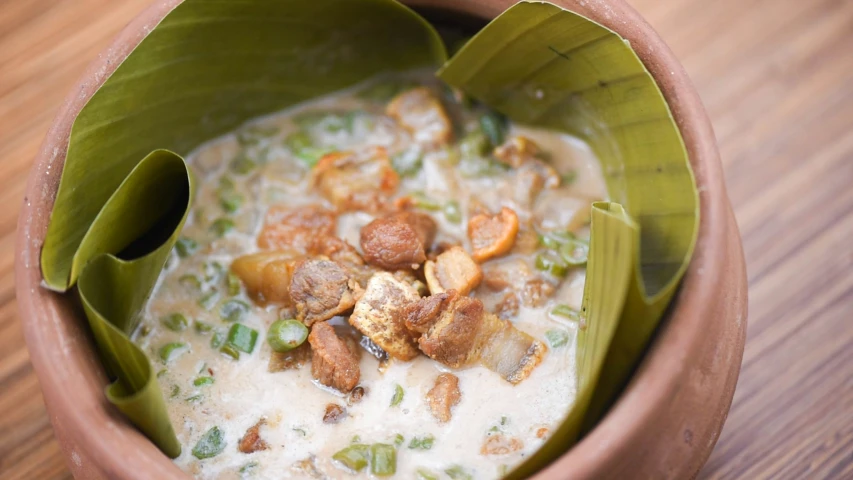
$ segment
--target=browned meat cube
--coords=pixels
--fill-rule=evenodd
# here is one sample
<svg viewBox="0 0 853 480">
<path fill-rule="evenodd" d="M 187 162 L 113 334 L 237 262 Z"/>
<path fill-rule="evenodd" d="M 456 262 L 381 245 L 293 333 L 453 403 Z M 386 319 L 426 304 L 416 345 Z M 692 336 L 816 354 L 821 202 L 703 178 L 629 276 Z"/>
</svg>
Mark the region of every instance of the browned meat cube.
<svg viewBox="0 0 853 480">
<path fill-rule="evenodd" d="M 297 207 L 274 206 L 270 208 L 266 216 L 265 223 L 258 238 L 258 246 L 263 249 L 294 249 L 305 252 L 315 237 L 322 236 L 330 236 L 335 234 L 337 218 L 335 212 L 318 205 L 306 205 Z"/>
<path fill-rule="evenodd" d="M 428 87 L 417 87 L 398 94 L 386 107 L 386 113 L 412 134 L 415 141 L 428 146 L 436 147 L 445 145 L 452 140 L 452 124 L 439 98 Z"/>
<path fill-rule="evenodd" d="M 344 313 L 350 310 L 362 293 L 362 289 L 357 282 L 345 269 L 335 262 L 322 259 L 306 259 L 298 262 L 294 266 L 289 290 L 291 299 L 296 309 L 296 318 L 309 326 L 319 321 L 323 321 Z"/>
<path fill-rule="evenodd" d="M 417 269 L 426 259 L 426 250 L 434 238 L 436 227 L 435 222 L 427 215 L 414 212 L 402 212 L 391 216 L 376 219 L 361 229 L 360 236 L 360 242 L 364 257 L 368 264 L 388 270 L 411 269 Z"/>
<path fill-rule="evenodd" d="M 252 453 L 263 450 L 267 450 L 269 447 L 268 443 L 260 437 L 260 427 L 266 423 L 264 419 L 260 419 L 256 424 L 249 428 L 239 442 L 238 446 L 238 450 L 243 453 Z"/>
<path fill-rule="evenodd" d="M 399 177 L 392 167 L 386 151 L 383 147 L 369 147 L 358 151 L 333 152 L 322 157 L 312 172 L 314 185 L 321 193 L 327 199 L 341 211 L 356 211 L 381 212 L 389 202 L 390 197 L 396 192 L 399 182 Z"/>
<path fill-rule="evenodd" d="M 312 376 L 324 385 L 334 388 L 344 393 L 348 393 L 357 385 L 360 378 L 359 358 L 357 354 L 347 341 L 338 336 L 332 326 L 325 322 L 315 323 L 308 338 L 312 351 Z"/>
<path fill-rule="evenodd" d="M 462 295 L 466 295 L 478 286 L 483 277 L 480 267 L 461 247 L 455 246 L 438 255 L 434 261 L 426 261 L 424 269 L 424 274 L 431 294 L 441 293 L 451 289 L 457 291 Z"/>
<path fill-rule="evenodd" d="M 444 423 L 451 420 L 451 410 L 461 399 L 461 394 L 458 386 L 459 382 L 458 378 L 454 375 L 449 373 L 442 373 L 436 378 L 435 383 L 431 390 L 427 393 L 426 398 L 432 415 L 440 422 Z"/>
<path fill-rule="evenodd" d="M 231 271 L 240 278 L 251 296 L 260 303 L 271 303 L 283 305 L 290 305 L 290 286 L 295 260 L 299 256 L 296 252 L 284 250 L 277 250 L 246 255 L 239 257 L 233 261 L 230 267 Z"/>
<path fill-rule="evenodd" d="M 418 340 L 420 350 L 431 358 L 453 368 L 458 368 L 478 363 L 499 374 L 510 383 L 517 383 L 527 377 L 540 362 L 546 350 L 544 344 L 514 327 L 511 323 L 485 311 L 481 300 L 459 295 L 454 289 L 422 299 L 405 309 L 407 329 L 423 334 Z"/>
<path fill-rule="evenodd" d="M 335 424 L 341 421 L 346 418 L 347 412 L 345 408 L 339 405 L 329 403 L 331 404 L 327 404 L 323 418 L 323 423 L 328 424 Z"/>
<path fill-rule="evenodd" d="M 403 311 L 406 306 L 416 302 L 420 299 L 420 295 L 412 285 L 406 282 L 398 280 L 395 276 L 387 272 L 378 272 L 372 276 L 363 295 L 356 304 L 353 313 L 349 319 L 349 323 L 370 339 L 392 357 L 405 361 L 410 360 L 419 354 L 415 336 L 405 327 L 405 317 Z"/>
<path fill-rule="evenodd" d="M 481 449 L 481 455 L 504 455 L 523 449 L 523 443 L 520 439 L 499 433 L 488 435 Z"/>
<path fill-rule="evenodd" d="M 513 246 L 519 227 L 519 222 L 516 213 L 511 209 L 504 207 L 498 215 L 489 215 L 481 214 L 473 216 L 468 222 L 468 235 L 473 249 L 472 258 L 479 263 L 494 257 L 502 255 L 510 251 Z"/>
</svg>

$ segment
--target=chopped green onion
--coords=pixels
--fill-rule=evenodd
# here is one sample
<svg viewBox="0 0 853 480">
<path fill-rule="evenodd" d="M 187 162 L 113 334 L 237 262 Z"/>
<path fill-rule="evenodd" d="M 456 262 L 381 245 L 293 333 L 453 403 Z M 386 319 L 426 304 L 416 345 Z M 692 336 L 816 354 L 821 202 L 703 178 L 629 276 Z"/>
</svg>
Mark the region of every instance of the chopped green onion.
<svg viewBox="0 0 853 480">
<path fill-rule="evenodd" d="M 419 147 L 411 147 L 395 155 L 391 160 L 392 166 L 399 175 L 405 177 L 414 175 L 422 168 L 422 155 Z"/>
<path fill-rule="evenodd" d="M 203 394 L 196 394 L 189 397 L 185 398 L 186 403 L 194 403 L 198 402 L 203 398 Z"/>
<path fill-rule="evenodd" d="M 183 314 L 175 312 L 165 316 L 161 318 L 161 322 L 167 329 L 177 332 L 185 331 L 189 324 L 187 318 Z"/>
<path fill-rule="evenodd" d="M 480 127 L 481 131 L 485 134 L 492 146 L 497 146 L 503 143 L 507 126 L 507 118 L 495 112 L 489 112 L 482 115 L 479 120 Z"/>
<path fill-rule="evenodd" d="M 567 318 L 573 321 L 580 321 L 580 313 L 576 310 L 569 306 L 564 304 L 559 304 L 551 310 L 550 314 Z"/>
<path fill-rule="evenodd" d="M 241 282 L 238 276 L 232 272 L 228 272 L 226 277 L 226 281 L 227 291 L 230 296 L 234 296 L 239 294 L 241 289 Z"/>
<path fill-rule="evenodd" d="M 184 258 L 189 256 L 196 252 L 199 248 L 199 244 L 194 240 L 190 238 L 184 237 L 179 237 L 175 244 L 175 249 L 179 257 Z"/>
<path fill-rule="evenodd" d="M 215 332 L 211 339 L 210 344 L 211 348 L 217 349 L 218 348 L 224 343 L 225 338 L 223 333 L 221 332 Z"/>
<path fill-rule="evenodd" d="M 353 444 L 335 453 L 332 457 L 335 461 L 342 465 L 346 468 L 354 472 L 358 472 L 365 468 L 368 465 L 370 456 L 370 448 L 368 445 L 360 444 Z"/>
<path fill-rule="evenodd" d="M 211 310 L 215 306 L 219 299 L 219 294 L 217 290 L 212 290 L 206 294 L 201 297 L 198 302 L 199 306 L 200 306 L 206 310 Z"/>
<path fill-rule="evenodd" d="M 237 174 L 241 175 L 245 175 L 249 173 L 257 166 L 256 162 L 244 155 L 240 155 L 231 162 L 229 166 L 231 171 Z"/>
<path fill-rule="evenodd" d="M 443 210 L 445 218 L 450 222 L 456 224 L 460 223 L 462 219 L 462 215 L 458 201 L 452 200 L 447 202 L 444 206 Z"/>
<path fill-rule="evenodd" d="M 439 476 L 433 472 L 424 468 L 418 468 L 416 471 L 416 480 L 439 480 Z"/>
<path fill-rule="evenodd" d="M 395 434 L 394 439 L 394 443 L 396 446 L 400 446 L 404 443 L 405 439 L 403 435 L 398 433 L 399 434 Z"/>
<path fill-rule="evenodd" d="M 295 349 L 305 341 L 308 335 L 308 328 L 301 322 L 291 319 L 275 321 L 270 327 L 267 334 L 267 340 L 273 350 L 282 353 Z"/>
<path fill-rule="evenodd" d="M 159 350 L 159 355 L 162 360 L 167 363 L 177 358 L 187 351 L 188 347 L 186 343 L 178 342 L 173 342 L 163 345 Z"/>
<path fill-rule="evenodd" d="M 225 302 L 221 305 L 219 313 L 222 320 L 228 322 L 235 322 L 240 321 L 250 312 L 250 305 L 241 300 L 233 299 Z"/>
<path fill-rule="evenodd" d="M 472 475 L 466 472 L 462 466 L 458 465 L 454 465 L 444 470 L 444 472 L 453 480 L 472 480 Z"/>
<path fill-rule="evenodd" d="M 354 435 L 351 439 L 351 443 L 355 444 L 360 443 L 361 443 L 361 437 L 358 435 Z"/>
<path fill-rule="evenodd" d="M 396 449 L 393 445 L 377 443 L 370 446 L 370 457 L 371 474 L 378 476 L 390 476 L 395 474 L 397 462 L 396 455 Z"/>
<path fill-rule="evenodd" d="M 214 378 L 209 376 L 203 376 L 195 379 L 193 383 L 194 386 L 201 386 L 210 385 L 214 383 Z"/>
<path fill-rule="evenodd" d="M 237 193 L 231 192 L 221 192 L 219 195 L 220 204 L 224 211 L 229 214 L 237 212 L 240 208 L 243 202 L 243 197 Z"/>
<path fill-rule="evenodd" d="M 220 348 L 220 352 L 230 357 L 235 360 L 238 360 L 240 357 L 240 351 L 238 350 L 232 345 L 228 343 L 226 343 Z"/>
<path fill-rule="evenodd" d="M 240 351 L 251 354 L 254 350 L 258 335 L 257 331 L 244 325 L 237 323 L 230 328 L 227 339 L 227 345 L 230 345 Z"/>
<path fill-rule="evenodd" d="M 204 433 L 192 450 L 192 455 L 199 459 L 205 459 L 213 457 L 217 455 L 223 451 L 226 445 L 223 432 L 217 427 L 213 427 Z"/>
<path fill-rule="evenodd" d="M 179 277 L 178 280 L 179 284 L 188 288 L 195 290 L 201 290 L 201 281 L 198 276 L 190 274 L 186 274 Z"/>
<path fill-rule="evenodd" d="M 536 269 L 546 272 L 556 277 L 563 277 L 567 274 L 568 266 L 562 257 L 551 251 L 546 251 L 537 255 L 535 259 L 535 265 Z"/>
<path fill-rule="evenodd" d="M 420 450 L 429 450 L 432 448 L 435 438 L 431 435 L 427 435 L 422 437 L 413 437 L 410 441 L 408 447 L 409 449 Z"/>
<path fill-rule="evenodd" d="M 398 406 L 403 400 L 405 393 L 404 389 L 398 384 L 396 383 L 394 393 L 391 400 L 390 406 L 393 407 Z"/>
<path fill-rule="evenodd" d="M 178 396 L 180 392 L 180 387 L 177 385 L 173 385 L 171 391 L 170 398 L 174 398 Z"/>
<path fill-rule="evenodd" d="M 253 461 L 246 464 L 239 469 L 239 473 L 243 476 L 252 475 L 255 471 L 259 465 L 259 462 Z"/>
<path fill-rule="evenodd" d="M 589 246 L 587 243 L 579 240 L 573 240 L 560 246 L 559 251 L 560 256 L 565 260 L 568 265 L 573 266 L 580 266 L 586 264 L 588 256 Z"/>
<path fill-rule="evenodd" d="M 232 219 L 228 218 L 218 218 L 212 223 L 210 227 L 210 231 L 220 238 L 224 236 L 235 228 L 235 223 Z"/>
<path fill-rule="evenodd" d="M 421 209 L 433 211 L 437 211 L 441 209 L 442 205 L 437 201 L 429 197 L 423 192 L 412 192 L 410 195 L 413 200 L 416 207 Z"/>
<path fill-rule="evenodd" d="M 569 335 L 567 331 L 560 329 L 553 329 L 549 330 L 545 333 L 545 337 L 548 343 L 551 348 L 558 348 L 563 346 L 567 344 L 569 339 Z"/>
<path fill-rule="evenodd" d="M 213 330 L 213 326 L 207 323 L 197 320 L 195 320 L 193 324 L 195 331 L 200 334 L 205 334 L 210 332 Z"/>
<path fill-rule="evenodd" d="M 204 266 L 205 279 L 208 281 L 218 280 L 222 275 L 226 273 L 226 270 L 224 266 L 218 262 L 207 262 Z"/>
<path fill-rule="evenodd" d="M 553 231 L 538 235 L 539 243 L 549 249 L 557 250 L 566 243 L 576 240 L 575 235 L 570 232 L 564 231 Z"/>
</svg>

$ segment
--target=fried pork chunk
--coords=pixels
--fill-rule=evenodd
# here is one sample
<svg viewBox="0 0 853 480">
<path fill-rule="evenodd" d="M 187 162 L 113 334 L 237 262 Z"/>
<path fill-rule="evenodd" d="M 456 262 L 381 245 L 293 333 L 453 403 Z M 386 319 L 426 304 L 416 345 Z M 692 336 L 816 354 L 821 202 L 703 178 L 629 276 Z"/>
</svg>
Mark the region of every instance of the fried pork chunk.
<svg viewBox="0 0 853 480">
<path fill-rule="evenodd" d="M 512 209 L 504 207 L 497 215 L 479 214 L 473 216 L 468 222 L 468 235 L 473 249 L 472 258 L 477 262 L 481 263 L 488 259 L 500 256 L 509 252 L 513 247 L 519 228 L 519 222 L 517 214 Z"/>
<path fill-rule="evenodd" d="M 459 403 L 461 395 L 458 385 L 459 381 L 455 375 L 448 373 L 442 373 L 436 378 L 435 383 L 431 390 L 427 393 L 426 398 L 429 408 L 434 417 L 442 423 L 450 421 L 452 417 L 451 412 L 452 407 Z"/>
<path fill-rule="evenodd" d="M 382 211 L 388 203 L 391 196 L 396 192 L 399 182 L 399 177 L 392 167 L 386 151 L 383 147 L 373 146 L 354 151 L 333 152 L 322 157 L 312 171 L 314 185 L 326 199 L 330 201 L 339 211 L 364 211 L 376 213 Z"/>
<path fill-rule="evenodd" d="M 465 251 L 462 247 L 454 246 L 438 255 L 434 261 L 430 260 L 425 263 L 424 274 L 430 293 L 434 294 L 444 292 L 448 290 L 455 290 L 462 295 L 466 295 L 472 290 L 478 286 L 483 277 L 480 267 Z"/>
<path fill-rule="evenodd" d="M 433 147 L 445 145 L 452 140 L 452 124 L 439 98 L 428 87 L 417 87 L 404 91 L 393 98 L 386 108 L 386 113 L 412 134 L 416 142 Z"/>
<path fill-rule="evenodd" d="M 314 324 L 308 338 L 312 353 L 312 376 L 324 385 L 334 388 L 344 393 L 348 393 L 356 387 L 360 378 L 358 347 L 354 341 L 349 341 L 337 335 L 334 328 L 325 321 Z"/>
<path fill-rule="evenodd" d="M 362 228 L 360 234 L 360 243 L 366 262 L 373 266 L 388 270 L 417 269 L 426 259 L 426 250 L 431 244 L 434 239 L 437 227 L 433 219 L 425 214 L 414 212 L 400 212 L 388 216 L 376 219 Z"/>
<path fill-rule="evenodd" d="M 358 283 L 345 268 L 333 261 L 322 259 L 303 259 L 294 264 L 289 290 L 290 297 L 296 310 L 296 318 L 309 326 L 319 321 L 323 321 L 351 310 L 363 292 Z"/>
<path fill-rule="evenodd" d="M 274 206 L 270 208 L 265 218 L 265 222 L 257 241 L 260 248 L 274 250 L 293 249 L 305 252 L 316 237 L 331 236 L 335 234 L 337 218 L 335 212 L 318 205 L 306 205 L 296 207 Z"/>
<path fill-rule="evenodd" d="M 349 319 L 350 324 L 380 347 L 392 357 L 405 361 L 410 360 L 419 354 L 415 337 L 405 326 L 404 308 L 408 305 L 417 302 L 420 298 L 418 291 L 409 283 L 397 279 L 393 274 L 386 272 L 378 272 L 372 276 L 363 295 L 356 304 L 353 313 Z"/>
<path fill-rule="evenodd" d="M 407 328 L 421 334 L 418 343 L 420 350 L 429 357 L 452 368 L 459 368 L 476 364 L 480 364 L 499 374 L 508 381 L 515 384 L 526 378 L 541 361 L 547 348 L 543 344 L 529 335 L 515 328 L 511 323 L 485 311 L 483 304 L 480 300 L 460 295 L 454 289 L 419 300 L 405 309 Z"/>
</svg>

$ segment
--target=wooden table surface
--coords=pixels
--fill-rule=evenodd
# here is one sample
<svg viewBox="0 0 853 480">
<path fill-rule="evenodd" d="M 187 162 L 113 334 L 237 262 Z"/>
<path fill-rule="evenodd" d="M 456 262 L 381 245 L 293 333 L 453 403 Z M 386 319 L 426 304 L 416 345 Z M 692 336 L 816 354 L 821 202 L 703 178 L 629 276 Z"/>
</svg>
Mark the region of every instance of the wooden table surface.
<svg viewBox="0 0 853 480">
<path fill-rule="evenodd" d="M 699 478 L 853 478 L 853 0 L 632 0 L 682 61 L 697 86 L 713 122 L 721 150 L 730 195 L 742 233 L 749 274 L 749 318 L 748 339 L 734 403 L 720 441 Z M 32 159 L 60 103 L 86 65 L 149 0 L 0 0 L 0 205 L 0 294 L 0 479 L 45 479 L 70 477 L 48 421 L 37 380 L 28 359 L 14 297 L 13 251 L 17 214 Z"/>
</svg>

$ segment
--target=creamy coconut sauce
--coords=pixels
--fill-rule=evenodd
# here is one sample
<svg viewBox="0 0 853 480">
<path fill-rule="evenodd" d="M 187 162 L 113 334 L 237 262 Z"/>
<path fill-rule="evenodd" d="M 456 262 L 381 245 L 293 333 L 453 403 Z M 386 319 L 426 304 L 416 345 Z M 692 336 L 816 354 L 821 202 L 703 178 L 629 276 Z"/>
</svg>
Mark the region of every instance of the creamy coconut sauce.
<svg viewBox="0 0 853 480">
<path fill-rule="evenodd" d="M 541 308 L 523 307 L 510 319 L 515 327 L 546 343 L 546 331 L 563 331 L 568 340 L 563 346 L 550 346 L 541 364 L 524 380 L 515 386 L 482 366 L 453 370 L 423 355 L 408 362 L 393 360 L 383 364 L 366 352 L 360 357 L 361 384 L 366 392 L 360 402 L 348 405 L 346 396 L 313 380 L 310 364 L 295 370 L 268 372 L 271 350 L 265 338 L 268 326 L 279 317 L 279 307 L 256 305 L 232 276 L 229 286 L 227 268 L 237 256 L 259 251 L 256 240 L 270 205 L 329 204 L 308 183 L 309 166 L 284 141 L 301 127 L 293 119 L 308 111 L 359 112 L 347 114 L 345 128 L 321 127 L 315 133 L 316 149 L 337 150 L 364 145 L 384 145 L 392 156 L 411 148 L 412 137 L 382 114 L 385 103 L 361 99 L 356 89 L 313 101 L 257 121 L 239 131 L 204 144 L 187 158 L 197 178 L 194 209 L 181 234 L 197 243 L 170 258 L 145 312 L 135 339 L 151 357 L 183 451 L 175 463 L 197 478 L 370 478 L 369 467 L 354 475 L 331 459 L 356 436 L 362 443 L 394 443 L 399 434 L 403 439 L 397 450 L 396 478 L 418 478 L 418 470 L 430 472 L 437 478 L 468 478 L 443 472 L 455 468 L 477 479 L 496 478 L 534 452 L 566 415 L 575 395 L 575 321 L 551 313 L 558 304 L 580 309 L 584 278 L 583 268 L 571 269 L 563 280 L 547 277 L 557 288 Z M 475 202 L 496 213 L 503 205 L 515 209 L 522 222 L 532 218 L 546 229 L 570 229 L 584 237 L 590 201 L 607 197 L 600 168 L 589 148 L 578 139 L 562 134 L 511 125 L 506 138 L 521 134 L 535 141 L 565 181 L 559 188 L 542 192 L 531 209 L 520 207 L 511 169 L 497 169 L 486 161 L 476 165 L 453 164 L 456 147 L 422 152 L 422 167 L 401 179 L 397 197 L 418 191 L 442 205 L 451 198 L 459 203 L 462 221 L 449 221 L 441 209 L 429 212 L 440 226 L 437 241 L 457 242 L 471 252 L 465 226 Z M 259 332 L 254 351 L 235 360 L 210 344 L 227 333 L 230 325 L 219 317 L 223 302 L 236 299 L 251 306 L 239 322 Z M 452 420 L 441 424 L 432 416 L 424 398 L 441 371 L 457 375 L 462 399 L 452 410 Z M 370 214 L 359 212 L 339 215 L 337 235 L 359 249 L 359 229 L 374 218 Z M 220 428 L 226 447 L 214 457 L 198 460 L 192 452 L 200 437 L 213 427 Z M 270 448 L 247 455 L 236 448 L 245 431 L 265 417 L 260 433 Z M 520 441 L 524 447 L 506 454 L 481 454 L 485 440 L 497 433 Z M 458 136 L 477 128 L 477 112 L 451 106 Z M 518 261 L 534 272 L 535 253 L 513 253 L 482 264 L 488 278 L 489 266 Z M 324 410 L 330 402 L 346 407 L 347 417 L 338 424 L 323 423 Z M 178 311 L 190 321 L 185 331 L 172 331 L 160 319 Z M 481 297 L 488 309 L 495 309 L 501 297 L 482 285 L 470 295 Z M 429 450 L 408 448 L 413 437 L 435 437 Z M 185 343 L 165 362 L 161 357 L 161 347 L 171 342 Z M 401 403 L 390 406 L 398 385 L 405 391 Z M 337 317 L 332 322 L 346 326 L 346 317 Z"/>
</svg>

